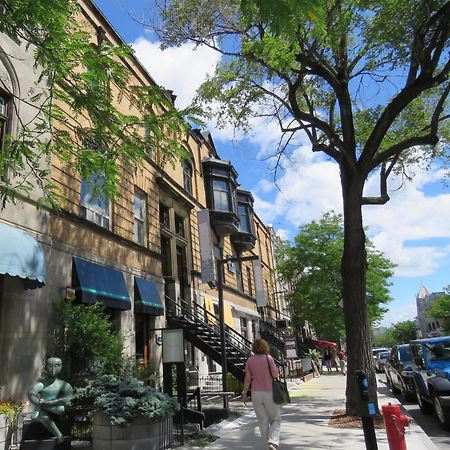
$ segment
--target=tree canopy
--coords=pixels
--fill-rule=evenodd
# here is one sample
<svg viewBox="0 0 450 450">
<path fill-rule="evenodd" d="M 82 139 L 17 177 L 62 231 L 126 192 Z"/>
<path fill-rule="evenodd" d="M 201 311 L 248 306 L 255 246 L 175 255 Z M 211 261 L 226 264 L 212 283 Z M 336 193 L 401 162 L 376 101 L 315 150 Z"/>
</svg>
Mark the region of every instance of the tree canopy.
<svg viewBox="0 0 450 450">
<path fill-rule="evenodd" d="M 440 322 L 441 334 L 446 335 L 450 335 L 450 285 L 445 288 L 446 293 L 439 296 L 432 300 L 429 308 L 426 312 L 427 317 L 438 319 Z"/>
<path fill-rule="evenodd" d="M 306 320 L 311 324 L 319 337 L 325 339 L 337 340 L 345 336 L 344 317 L 342 305 L 342 284 L 340 267 L 344 243 L 344 236 L 342 216 L 327 212 L 320 220 L 301 226 L 295 238 L 293 243 L 285 242 L 280 248 L 277 255 L 277 267 L 285 281 L 291 286 L 292 292 L 289 297 L 289 303 L 294 321 L 300 324 Z M 391 299 L 389 291 L 390 284 L 389 279 L 393 274 L 393 264 L 378 251 L 374 247 L 372 243 L 368 240 L 366 244 L 368 264 L 367 291 L 369 318 L 370 324 L 381 320 L 386 310 L 385 306 Z"/>
<path fill-rule="evenodd" d="M 153 145 L 162 154 L 162 162 L 173 161 L 185 154 L 178 135 L 187 131 L 187 124 L 176 110 L 163 89 L 155 85 L 131 86 L 129 70 L 123 61 L 132 58 L 132 51 L 127 45 L 118 45 L 105 37 L 105 31 L 100 26 L 94 32 L 87 25 L 78 2 L 74 0 L 4 0 L 0 7 L 0 31 L 23 43 L 34 56 L 37 82 L 32 92 L 12 92 L 0 77 L 0 87 L 11 95 L 14 111 L 19 111 L 21 101 L 36 107 L 36 114 L 31 123 L 24 123 L 18 114 L 19 127 L 6 136 L 0 156 L 0 194 L 1 206 L 29 195 L 36 185 L 44 191 L 43 200 L 56 206 L 60 197 L 51 182 L 49 159 L 55 154 L 88 180 L 93 174 L 101 174 L 103 181 L 101 188 L 109 198 L 118 196 L 117 181 L 120 176 L 119 161 L 138 166 L 147 155 L 148 143 L 146 136 L 152 135 Z M 124 98 L 142 114 L 136 115 L 119 106 Z M 39 87 L 39 82 L 45 82 L 44 88 Z"/>
<path fill-rule="evenodd" d="M 391 327 L 387 328 L 383 334 L 378 336 L 373 336 L 373 346 L 378 347 L 391 347 L 397 344 L 404 344 L 408 342 L 417 338 L 417 328 L 415 320 L 408 320 L 393 324 Z"/>
<path fill-rule="evenodd" d="M 438 157 L 448 158 L 448 118 L 450 5 L 448 0 L 322 0 L 310 8 L 311 2 L 283 1 L 288 13 L 276 15 L 277 0 L 230 0 L 168 0 L 160 3 L 161 11 L 160 20 L 148 23 L 165 46 L 179 46 L 188 41 L 214 49 L 223 55 L 215 73 L 200 88 L 196 102 L 221 125 L 230 124 L 248 131 L 255 117 L 278 122 L 282 135 L 272 157 L 276 168 L 285 161 L 283 156 L 298 147 L 306 135 L 312 149 L 339 166 L 343 205 L 344 245 L 341 268 L 342 292 L 348 355 L 348 373 L 364 368 L 370 373 L 370 399 L 377 403 L 366 298 L 366 250 L 362 211 L 362 205 L 381 205 L 389 201 L 388 178 L 394 171 L 409 177 L 408 167 L 411 162 L 422 162 L 425 166 Z M 347 377 L 347 412 L 361 416 L 363 409 L 354 377 Z M 375 196 L 367 196 L 364 189 L 369 175 L 378 175 L 380 190 Z"/>
</svg>

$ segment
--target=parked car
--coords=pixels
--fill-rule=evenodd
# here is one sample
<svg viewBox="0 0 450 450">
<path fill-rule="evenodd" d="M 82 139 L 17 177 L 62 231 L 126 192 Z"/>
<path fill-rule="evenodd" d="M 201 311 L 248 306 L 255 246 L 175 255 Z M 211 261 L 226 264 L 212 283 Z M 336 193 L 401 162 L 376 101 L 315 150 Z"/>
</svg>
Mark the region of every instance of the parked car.
<svg viewBox="0 0 450 450">
<path fill-rule="evenodd" d="M 411 358 L 410 347 L 408 344 L 401 344 L 399 345 L 395 345 L 391 348 L 388 359 L 385 364 L 384 370 L 386 375 L 386 380 L 393 393 L 400 393 L 403 401 L 408 401 L 415 398 L 415 388 L 414 381 L 412 377 L 412 371 L 413 371 Z"/>
<path fill-rule="evenodd" d="M 379 354 L 377 353 L 389 351 L 391 349 L 384 347 L 380 347 L 378 348 L 373 348 L 372 350 L 372 354 L 375 359 L 377 355 Z"/>
<path fill-rule="evenodd" d="M 383 351 L 378 353 L 374 360 L 375 371 L 380 372 L 384 372 L 384 368 L 387 361 L 389 357 L 389 351 Z"/>
<path fill-rule="evenodd" d="M 445 336 L 411 341 L 410 346 L 413 363 L 413 378 L 415 385 L 416 394 L 420 409 L 424 413 L 432 413 L 434 410 L 440 422 L 444 429 L 450 430 L 450 336 Z"/>
</svg>

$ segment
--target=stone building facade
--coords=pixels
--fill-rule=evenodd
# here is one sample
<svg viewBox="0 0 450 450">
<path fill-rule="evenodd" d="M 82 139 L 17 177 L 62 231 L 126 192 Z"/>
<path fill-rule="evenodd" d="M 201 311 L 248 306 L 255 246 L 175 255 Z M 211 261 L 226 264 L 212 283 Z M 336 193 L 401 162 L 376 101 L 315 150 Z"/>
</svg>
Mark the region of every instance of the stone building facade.
<svg viewBox="0 0 450 450">
<path fill-rule="evenodd" d="M 192 129 L 186 134 L 180 134 L 179 139 L 189 157 L 173 165 L 160 163 L 159 148 L 152 148 L 141 165 L 135 167 L 122 164 L 119 185 L 120 197 L 114 201 L 92 196 L 90 183 L 56 157 L 51 160 L 51 180 L 63 193 L 65 199 L 59 212 L 46 208 L 36 209 L 41 192 L 34 192 L 16 204 L 9 204 L 0 211 L 0 385 L 4 386 L 0 396 L 25 399 L 28 388 L 40 375 L 45 357 L 52 352 L 51 332 L 53 302 L 64 297 L 74 297 L 73 301 L 89 304 L 98 301 L 102 302 L 115 330 L 123 334 L 125 341 L 124 353 L 159 371 L 161 363 L 161 330 L 165 328 L 167 310 L 174 304 L 198 305 L 216 315 L 218 307 L 217 288 L 202 281 L 202 271 L 198 212 L 228 202 L 235 205 L 234 215 L 240 219 L 237 237 L 224 236 L 223 251 L 225 256 L 258 256 L 262 266 L 262 280 L 255 280 L 254 266 L 251 261 L 229 263 L 224 266 L 224 299 L 225 323 L 249 340 L 258 336 L 262 321 L 274 323 L 288 313 L 277 289 L 273 248 L 273 231 L 253 212 L 253 200 L 249 192 L 238 189 L 236 198 L 230 190 L 231 182 L 211 181 L 207 175 L 208 163 L 225 165 L 233 173 L 232 163 L 221 160 L 210 132 Z M 4 104 L 8 104 L 15 91 L 27 92 L 34 86 L 39 74 L 35 72 L 32 50 L 0 33 L 0 78 L 5 81 L 0 92 Z M 94 34 L 101 28 L 109 42 L 120 44 L 122 40 L 91 0 L 80 0 L 82 19 Z M 187 365 L 204 374 L 221 368 L 187 342 L 185 352 Z M 15 264 L 7 259 L 5 239 L 16 239 L 18 235 L 29 243 L 18 254 L 26 266 L 24 272 L 14 272 Z M 17 133 L 20 119 L 33 114 L 33 107 L 22 103 L 19 108 L 2 109 L 8 116 L 7 125 L 2 126 L 2 133 Z M 123 61 L 131 73 L 130 84 L 140 86 L 150 85 L 155 82 L 135 58 Z M 125 100 L 117 106 L 127 110 L 131 107 Z M 136 109 L 136 116 L 145 113 Z M 218 240 L 212 232 L 215 246 Z"/>
</svg>

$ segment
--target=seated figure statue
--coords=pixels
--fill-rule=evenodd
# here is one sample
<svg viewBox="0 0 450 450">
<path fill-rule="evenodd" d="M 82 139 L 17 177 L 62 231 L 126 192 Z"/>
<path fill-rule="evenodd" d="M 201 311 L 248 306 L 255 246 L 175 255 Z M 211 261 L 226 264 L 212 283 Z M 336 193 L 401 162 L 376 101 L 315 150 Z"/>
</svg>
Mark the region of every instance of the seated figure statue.
<svg viewBox="0 0 450 450">
<path fill-rule="evenodd" d="M 62 362 L 60 358 L 54 357 L 50 357 L 47 361 L 46 366 L 47 378 L 39 381 L 33 386 L 29 392 L 29 398 L 34 407 L 31 416 L 32 420 L 42 423 L 56 438 L 58 443 L 62 442 L 64 439 L 63 435 L 54 421 L 52 417 L 65 415 L 65 404 L 69 402 L 73 395 L 73 390 L 70 384 L 57 378 L 62 368 Z"/>
</svg>

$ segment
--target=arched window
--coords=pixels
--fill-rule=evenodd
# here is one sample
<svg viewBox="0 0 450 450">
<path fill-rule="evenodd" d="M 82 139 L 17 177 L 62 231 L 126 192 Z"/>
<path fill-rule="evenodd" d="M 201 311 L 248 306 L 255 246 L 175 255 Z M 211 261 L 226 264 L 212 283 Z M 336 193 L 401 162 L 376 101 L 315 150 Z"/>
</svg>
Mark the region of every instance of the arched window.
<svg viewBox="0 0 450 450">
<path fill-rule="evenodd" d="M 2 148 L 3 141 L 6 134 L 8 130 L 9 112 L 9 97 L 2 91 L 0 91 L 0 148 Z"/>
<path fill-rule="evenodd" d="M 193 172 L 191 163 L 187 161 L 186 160 L 183 164 L 183 182 L 185 191 L 190 194 L 194 193 L 192 191 L 192 176 Z"/>
</svg>

